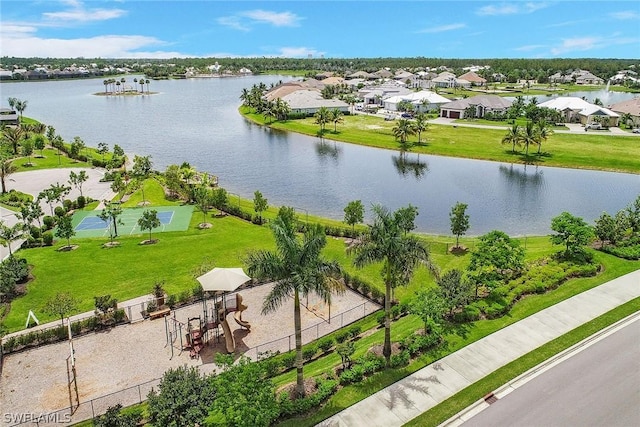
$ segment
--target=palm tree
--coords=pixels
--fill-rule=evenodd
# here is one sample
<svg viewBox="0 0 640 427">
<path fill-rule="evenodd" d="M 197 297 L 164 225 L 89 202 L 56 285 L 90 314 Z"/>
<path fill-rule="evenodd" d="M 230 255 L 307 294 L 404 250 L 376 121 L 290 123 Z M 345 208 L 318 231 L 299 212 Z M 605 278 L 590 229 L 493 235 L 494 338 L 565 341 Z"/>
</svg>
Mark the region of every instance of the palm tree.
<svg viewBox="0 0 640 427">
<path fill-rule="evenodd" d="M 121 81 L 117 81 L 115 82 L 116 88 L 116 92 L 120 90 L 121 83 L 119 82 Z"/>
<path fill-rule="evenodd" d="M 14 97 L 9 97 L 8 99 L 8 103 L 10 107 L 12 110 L 14 109 L 16 104 L 18 101 L 18 99 Z"/>
<path fill-rule="evenodd" d="M 109 80 L 105 79 L 104 81 L 103 79 L 103 84 L 105 88 L 105 94 L 107 94 L 107 87 L 109 83 Z"/>
<path fill-rule="evenodd" d="M 545 143 L 549 137 L 553 134 L 553 130 L 549 127 L 545 121 L 538 121 L 536 124 L 537 129 L 536 129 L 539 137 L 538 142 L 538 153 L 536 154 L 540 155 L 541 153 L 541 144 L 544 139 Z"/>
<path fill-rule="evenodd" d="M 509 127 L 508 133 L 504 136 L 502 140 L 502 144 L 512 144 L 512 152 L 515 153 L 515 146 L 520 144 L 521 139 L 521 135 L 520 126 L 515 123 L 510 129 Z"/>
<path fill-rule="evenodd" d="M 344 121 L 342 117 L 343 115 L 342 111 L 341 111 L 337 108 L 332 109 L 330 115 L 331 120 L 334 124 L 334 133 L 337 133 L 337 125 L 338 123 L 342 123 Z"/>
<path fill-rule="evenodd" d="M 250 96 L 250 92 L 247 88 L 243 88 L 240 97 L 240 99 L 245 106 L 249 106 Z"/>
<path fill-rule="evenodd" d="M 315 118 L 315 123 L 320 125 L 321 130 L 320 128 L 321 133 L 324 133 L 326 123 L 328 123 L 331 119 L 331 114 L 330 110 L 326 107 L 324 107 L 324 106 L 319 108 L 316 112 L 314 116 Z"/>
<path fill-rule="evenodd" d="M 1 192 L 2 194 L 6 193 L 6 178 L 17 171 L 17 167 L 13 164 L 13 160 L 7 156 L 0 155 L 0 174 Z"/>
<path fill-rule="evenodd" d="M 151 81 L 147 79 L 146 78 L 145 83 L 147 87 L 147 94 L 151 93 L 149 92 L 150 86 L 149 88 L 150 82 Z"/>
<path fill-rule="evenodd" d="M 133 81 L 135 85 L 135 87 L 136 93 L 138 90 L 137 88 L 138 80 L 137 78 L 134 78 Z"/>
<path fill-rule="evenodd" d="M 28 101 L 26 100 L 17 100 L 15 104 L 15 108 L 20 114 L 20 122 L 22 122 L 23 114 L 23 113 L 27 106 Z"/>
<path fill-rule="evenodd" d="M 0 224 L 0 242 L 7 245 L 9 253 L 9 257 L 12 257 L 11 243 L 14 241 L 19 239 L 22 234 L 23 228 L 24 227 L 22 223 L 17 223 L 12 226 L 6 226 L 3 221 Z"/>
<path fill-rule="evenodd" d="M 540 137 L 536 126 L 533 121 L 529 121 L 523 129 L 521 133 L 521 142 L 525 145 L 526 155 L 528 158 L 529 145 L 534 144 L 540 144 Z"/>
<path fill-rule="evenodd" d="M 428 128 L 429 123 L 428 123 L 426 114 L 422 113 L 419 113 L 415 118 L 414 129 L 415 131 L 418 135 L 419 141 L 418 139 L 418 144 L 421 144 L 421 133 L 427 130 Z"/>
<path fill-rule="evenodd" d="M 14 156 L 18 154 L 18 147 L 21 140 L 23 139 L 24 133 L 23 129 L 20 127 L 4 127 L 2 134 L 2 141 L 9 143 L 12 147 Z"/>
<path fill-rule="evenodd" d="M 125 91 L 125 84 L 126 80 L 123 76 L 120 81 L 122 86 L 122 93 L 126 92 Z"/>
<path fill-rule="evenodd" d="M 343 292 L 343 286 L 339 280 L 340 268 L 336 262 L 330 262 L 322 258 L 321 253 L 326 244 L 326 236 L 321 226 L 317 224 L 310 226 L 300 242 L 296 235 L 293 224 L 279 215 L 271 226 L 276 245 L 276 251 L 259 251 L 250 253 L 246 261 L 248 274 L 252 277 L 260 279 L 269 279 L 275 281 L 275 285 L 263 302 L 262 313 L 273 312 L 293 298 L 296 356 L 295 364 L 297 373 L 296 386 L 296 394 L 299 398 L 305 395 L 303 369 L 300 297 L 306 297 L 310 294 L 317 294 L 325 303 L 330 304 L 332 292 Z"/>
<path fill-rule="evenodd" d="M 409 136 L 415 134 L 414 126 L 412 122 L 406 119 L 400 119 L 397 124 L 392 130 L 395 137 L 403 146 L 407 141 Z"/>
<path fill-rule="evenodd" d="M 630 128 L 629 123 L 632 123 L 633 119 L 633 117 L 629 112 L 625 113 L 621 116 L 621 123 L 627 126 L 627 128 Z"/>
<path fill-rule="evenodd" d="M 392 289 L 399 285 L 408 283 L 418 265 L 424 262 L 436 276 L 437 274 L 435 267 L 431 262 L 428 250 L 415 236 L 406 233 L 402 226 L 403 220 L 402 208 L 392 213 L 387 209 L 379 205 L 373 206 L 374 220 L 373 224 L 359 242 L 352 246 L 350 250 L 355 253 L 354 264 L 357 268 L 376 263 L 382 263 L 382 275 L 385 286 L 385 333 L 383 354 L 386 359 L 387 366 L 390 366 L 391 348 L 390 326 L 391 298 Z"/>
<path fill-rule="evenodd" d="M 144 93 L 144 79 L 140 79 L 139 83 L 140 85 L 140 91 L 143 95 Z"/>
</svg>

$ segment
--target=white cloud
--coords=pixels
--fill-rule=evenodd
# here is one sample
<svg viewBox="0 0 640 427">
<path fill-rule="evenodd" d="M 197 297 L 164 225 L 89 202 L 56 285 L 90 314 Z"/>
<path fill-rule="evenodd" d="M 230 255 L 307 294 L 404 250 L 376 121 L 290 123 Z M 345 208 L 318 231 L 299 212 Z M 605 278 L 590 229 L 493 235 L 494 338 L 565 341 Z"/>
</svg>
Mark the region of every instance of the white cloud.
<svg viewBox="0 0 640 427">
<path fill-rule="evenodd" d="M 549 6 L 546 2 L 529 2 L 525 3 L 502 3 L 498 5 L 489 5 L 479 8 L 476 12 L 477 15 L 484 16 L 510 15 L 519 14 L 528 14 L 547 7 Z"/>
<path fill-rule="evenodd" d="M 461 23 L 456 23 L 454 24 L 442 25 L 440 26 L 428 28 L 421 30 L 417 31 L 417 33 L 437 33 L 455 30 L 458 29 L 465 28 L 467 24 Z"/>
<path fill-rule="evenodd" d="M 250 27 L 243 25 L 239 17 L 235 16 L 229 16 L 227 17 L 221 17 L 216 20 L 218 24 L 242 31 L 250 31 Z"/>
<path fill-rule="evenodd" d="M 291 27 L 298 26 L 301 18 L 290 12 L 285 12 L 279 13 L 262 10 L 254 10 L 250 11 L 241 12 L 241 15 L 250 19 L 256 22 L 270 24 L 277 27 L 287 26 Z"/>
<path fill-rule="evenodd" d="M 640 43 L 640 38 L 636 37 L 620 37 L 619 32 L 608 37 L 594 36 L 577 37 L 565 39 L 562 41 L 561 45 L 551 49 L 551 54 L 556 56 L 574 52 L 589 51 L 587 50 L 601 49 L 617 45 L 636 44 Z"/>
<path fill-rule="evenodd" d="M 627 10 L 629 11 L 625 11 L 615 12 L 609 13 L 609 16 L 615 19 L 622 20 L 627 20 L 636 19 L 640 18 L 640 16 L 637 11 Z"/>
<path fill-rule="evenodd" d="M 277 27 L 297 27 L 302 18 L 290 12 L 276 12 L 257 9 L 241 12 L 236 15 L 221 17 L 217 19 L 218 24 L 234 29 L 242 31 L 250 31 L 252 27 L 257 24 L 268 24 Z"/>
<path fill-rule="evenodd" d="M 29 57 L 80 57 L 131 58 L 135 57 L 140 58 L 160 58 L 183 57 L 188 55 L 176 52 L 149 50 L 150 47 L 166 46 L 166 43 L 153 37 L 134 35 L 106 35 L 87 38 L 70 39 L 50 38 L 43 38 L 21 34 L 8 35 L 4 32 L 0 37 L 0 43 L 3 47 L 2 52 L 6 56 Z"/>
<path fill-rule="evenodd" d="M 546 47 L 545 45 L 541 45 L 537 44 L 539 45 L 527 45 L 514 48 L 515 51 L 531 51 L 541 49 Z"/>
<path fill-rule="evenodd" d="M 325 54 L 325 52 L 318 51 L 318 50 L 305 47 L 279 47 L 279 53 L 273 56 L 278 56 L 288 58 L 307 57 L 312 54 L 315 58 Z"/>
<path fill-rule="evenodd" d="M 86 9 L 81 1 L 73 0 L 67 0 L 62 2 L 70 7 L 69 9 L 56 12 L 45 12 L 41 15 L 47 20 L 53 21 L 76 22 L 83 22 L 102 21 L 121 17 L 127 14 L 127 11 L 120 9 L 104 9 L 100 8 L 92 9 Z"/>
<path fill-rule="evenodd" d="M 0 34 L 4 33 L 7 34 L 19 34 L 34 33 L 38 31 L 37 27 L 32 25 L 27 24 L 15 23 L 4 23 L 0 28 Z"/>
</svg>

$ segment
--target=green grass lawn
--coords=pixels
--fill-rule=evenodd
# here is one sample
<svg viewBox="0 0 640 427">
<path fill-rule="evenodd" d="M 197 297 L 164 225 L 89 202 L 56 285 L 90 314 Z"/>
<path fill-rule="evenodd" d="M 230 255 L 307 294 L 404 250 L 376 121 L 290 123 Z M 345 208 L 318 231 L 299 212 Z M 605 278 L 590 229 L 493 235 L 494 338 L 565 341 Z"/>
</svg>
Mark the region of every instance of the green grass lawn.
<svg viewBox="0 0 640 427">
<path fill-rule="evenodd" d="M 312 426 L 414 372 L 469 344 L 552 305 L 620 276 L 640 268 L 640 262 L 622 260 L 609 255 L 597 252 L 595 258 L 605 266 L 605 271 L 594 277 L 574 279 L 565 283 L 556 290 L 539 295 L 530 295 L 520 300 L 507 315 L 497 319 L 477 321 L 469 324 L 448 328 L 445 338 L 447 345 L 423 355 L 404 368 L 387 370 L 374 375 L 358 384 L 350 385 L 341 389 L 319 410 L 302 418 L 297 418 L 283 422 L 281 426 Z M 409 315 L 393 323 L 391 328 L 392 340 L 399 341 L 421 327 L 422 323 L 417 317 Z M 332 354 L 305 365 L 305 376 L 321 375 L 340 363 L 339 356 Z M 374 344 L 382 343 L 384 330 L 380 329 L 373 334 L 357 341 L 355 357 L 362 355 Z M 282 385 L 295 381 L 295 373 L 289 372 L 276 378 L 276 384 Z M 369 316 L 365 321 L 373 322 L 373 316 Z M 471 402 L 480 397 L 474 398 Z"/>
<path fill-rule="evenodd" d="M 623 136 L 567 134 L 556 133 L 543 143 L 541 156 L 536 156 L 537 147 L 532 147 L 530 156 L 527 160 L 522 152 L 511 153 L 511 147 L 500 144 L 507 130 L 448 126 L 444 125 L 430 125 L 428 130 L 422 133 L 422 145 L 415 145 L 418 141 L 417 135 L 411 137 L 409 142 L 414 145 L 410 147 L 410 152 L 514 163 L 530 162 L 541 165 L 574 168 L 604 170 L 635 173 L 640 173 L 640 145 L 636 136 Z M 394 121 L 386 121 L 378 116 L 357 115 L 343 117 L 344 122 L 337 126 L 337 132 L 333 131 L 333 125 L 326 126 L 324 138 L 351 143 L 395 150 L 401 149 L 401 144 L 395 140 L 391 129 L 396 125 Z M 269 123 L 269 127 L 315 136 L 319 135 L 319 126 L 314 123 L 314 117 L 296 120 Z M 263 115 L 248 113 L 245 107 L 241 107 L 240 111 L 248 118 L 260 124 L 265 124 Z"/>
<path fill-rule="evenodd" d="M 45 148 L 41 154 L 40 150 L 35 150 L 29 162 L 29 158 L 25 157 L 18 157 L 12 162 L 17 168 L 18 172 L 48 169 L 59 168 L 82 167 L 92 167 L 85 162 L 80 162 L 77 160 L 69 158 L 62 152 L 59 156 L 56 149 L 50 148 Z"/>
</svg>

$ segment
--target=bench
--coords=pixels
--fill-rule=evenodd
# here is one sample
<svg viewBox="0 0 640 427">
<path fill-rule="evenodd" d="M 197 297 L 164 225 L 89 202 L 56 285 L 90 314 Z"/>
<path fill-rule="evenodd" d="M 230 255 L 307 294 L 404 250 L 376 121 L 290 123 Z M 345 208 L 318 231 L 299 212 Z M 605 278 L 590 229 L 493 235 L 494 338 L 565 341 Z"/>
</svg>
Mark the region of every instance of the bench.
<svg viewBox="0 0 640 427">
<path fill-rule="evenodd" d="M 168 308 L 166 308 L 149 313 L 149 316 L 151 320 L 163 317 L 170 314 L 170 308 L 166 307 Z"/>
</svg>

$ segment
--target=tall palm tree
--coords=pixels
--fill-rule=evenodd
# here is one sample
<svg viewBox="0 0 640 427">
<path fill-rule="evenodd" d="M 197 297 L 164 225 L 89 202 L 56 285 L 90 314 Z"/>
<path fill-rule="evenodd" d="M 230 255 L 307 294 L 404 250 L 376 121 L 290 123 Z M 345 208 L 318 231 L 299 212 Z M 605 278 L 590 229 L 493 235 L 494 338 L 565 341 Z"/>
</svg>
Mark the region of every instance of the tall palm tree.
<svg viewBox="0 0 640 427">
<path fill-rule="evenodd" d="M 529 121 L 522 130 L 521 135 L 521 142 L 525 145 L 526 155 L 528 157 L 529 146 L 532 144 L 539 144 L 540 140 L 540 136 L 537 128 L 534 122 Z"/>
<path fill-rule="evenodd" d="M 320 128 L 321 133 L 324 133 L 325 127 L 327 123 L 331 120 L 331 114 L 330 110 L 326 107 L 323 106 L 318 109 L 314 115 L 315 119 L 315 123 L 320 125 L 321 130 Z"/>
<path fill-rule="evenodd" d="M 395 138 L 403 145 L 407 142 L 408 138 L 415 133 L 414 126 L 412 122 L 406 119 L 399 119 L 397 124 L 392 130 Z"/>
<path fill-rule="evenodd" d="M 337 133 L 337 123 L 341 123 L 345 120 L 342 118 L 343 114 L 342 111 L 337 108 L 334 108 L 331 112 L 330 116 L 331 120 L 334 124 L 334 133 Z"/>
<path fill-rule="evenodd" d="M 140 91 L 143 95 L 144 93 L 144 79 L 140 79 L 139 83 L 140 85 Z"/>
<path fill-rule="evenodd" d="M 120 89 L 121 84 L 120 81 L 116 81 L 115 83 L 116 87 L 116 91 L 117 93 Z"/>
<path fill-rule="evenodd" d="M 150 81 L 151 80 L 147 79 L 146 78 L 145 83 L 147 87 L 147 94 L 151 93 L 149 92 L 150 86 L 149 87 L 150 83 Z"/>
<path fill-rule="evenodd" d="M 382 263 L 382 275 L 385 286 L 385 333 L 383 353 L 388 367 L 390 365 L 391 349 L 390 327 L 391 297 L 392 289 L 399 285 L 408 283 L 419 264 L 424 263 L 437 277 L 437 270 L 431 262 L 428 250 L 415 236 L 406 233 L 402 226 L 403 220 L 402 208 L 393 213 L 379 205 L 373 206 L 374 220 L 367 233 L 350 249 L 355 255 L 353 263 L 358 268 L 375 263 Z"/>
<path fill-rule="evenodd" d="M 123 76 L 123 78 L 121 78 L 120 82 L 122 86 L 122 93 L 126 92 L 125 91 L 125 84 L 126 80 Z"/>
<path fill-rule="evenodd" d="M 15 104 L 15 109 L 19 112 L 20 116 L 20 122 L 22 122 L 23 114 L 23 113 L 27 106 L 28 101 L 26 100 L 17 100 Z"/>
<path fill-rule="evenodd" d="M 246 260 L 248 274 L 252 277 L 260 279 L 267 279 L 275 281 L 275 286 L 265 298 L 262 308 L 263 313 L 273 312 L 293 298 L 296 356 L 295 364 L 297 373 L 296 382 L 296 396 L 301 397 L 305 395 L 303 368 L 300 297 L 306 297 L 310 294 L 317 294 L 325 303 L 330 304 L 332 292 L 343 292 L 343 286 L 340 281 L 340 266 L 335 262 L 331 262 L 322 258 L 321 253 L 326 244 L 326 236 L 321 226 L 317 224 L 309 227 L 301 241 L 297 238 L 293 224 L 279 215 L 271 226 L 276 245 L 276 251 L 259 251 L 250 253 Z"/>
<path fill-rule="evenodd" d="M 520 125 L 514 124 L 510 129 L 509 127 L 508 133 L 504 136 L 502 140 L 502 144 L 512 144 L 512 152 L 515 153 L 515 146 L 520 144 L 520 140 L 521 136 Z"/>
<path fill-rule="evenodd" d="M 415 116 L 414 129 L 415 131 L 418 135 L 418 144 L 421 144 L 421 133 L 427 130 L 428 128 L 429 123 L 428 123 L 426 114 L 422 113 L 420 113 Z"/>
<path fill-rule="evenodd" d="M 13 110 L 15 107 L 15 106 L 18 101 L 18 99 L 14 97 L 9 97 L 8 100 L 9 107 Z"/>
<path fill-rule="evenodd" d="M 109 80 L 105 79 L 104 81 L 103 79 L 103 84 L 105 88 L 105 94 L 107 94 L 107 87 L 109 83 Z"/>
<path fill-rule="evenodd" d="M 137 87 L 138 83 L 138 79 L 136 78 L 134 78 L 133 81 L 135 85 L 135 90 L 137 93 L 138 89 Z"/>
<path fill-rule="evenodd" d="M 538 140 L 538 155 L 542 154 L 541 153 L 541 145 L 543 140 L 546 142 L 549 137 L 553 134 L 553 130 L 549 127 L 545 121 L 541 120 L 536 123 L 537 131 L 539 139 Z"/>
</svg>

